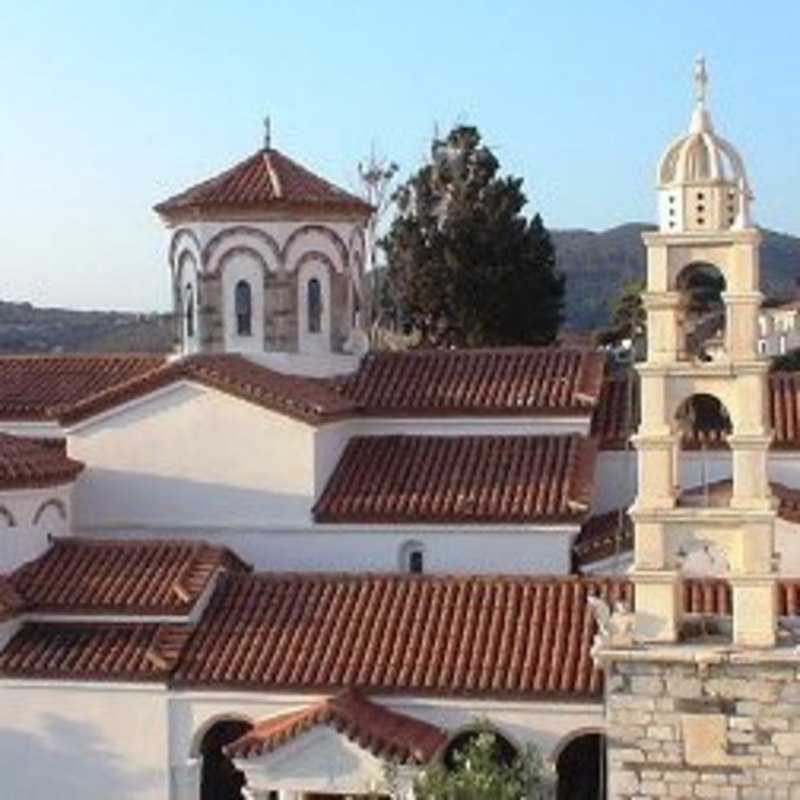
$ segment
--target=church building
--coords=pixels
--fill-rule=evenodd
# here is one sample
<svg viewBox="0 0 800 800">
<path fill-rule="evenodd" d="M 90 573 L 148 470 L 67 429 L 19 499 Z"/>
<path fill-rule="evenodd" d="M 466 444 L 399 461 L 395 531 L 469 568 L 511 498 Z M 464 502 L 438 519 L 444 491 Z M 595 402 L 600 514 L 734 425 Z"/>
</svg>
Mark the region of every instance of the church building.
<svg viewBox="0 0 800 800">
<path fill-rule="evenodd" d="M 489 725 L 509 758 L 533 744 L 542 756 L 545 796 L 557 800 L 800 797 L 800 379 L 773 371 L 758 345 L 760 235 L 751 218 L 753 195 L 743 160 L 711 123 L 705 64 L 697 61 L 690 129 L 669 145 L 657 167 L 658 230 L 647 234 L 647 353 L 634 372 L 618 372 L 601 350 L 566 347 L 372 352 L 365 329 L 365 230 L 374 209 L 265 142 L 256 154 L 154 207 L 167 231 L 176 345 L 174 354 L 0 356 L 0 796 L 73 800 L 312 800 L 389 797 L 413 800 L 415 778 L 432 763 L 448 763 L 481 726 Z"/>
</svg>

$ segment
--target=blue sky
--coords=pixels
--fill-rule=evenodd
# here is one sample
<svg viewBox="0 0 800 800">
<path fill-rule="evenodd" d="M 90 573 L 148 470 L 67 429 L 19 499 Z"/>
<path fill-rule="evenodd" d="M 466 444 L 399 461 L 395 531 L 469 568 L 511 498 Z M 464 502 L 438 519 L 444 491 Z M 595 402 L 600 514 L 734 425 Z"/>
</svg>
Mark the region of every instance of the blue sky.
<svg viewBox="0 0 800 800">
<path fill-rule="evenodd" d="M 678 0 L 568 2 L 441 0 L 292 2 L 81 0 L 59 2 L 0 0 L 0 298 L 52 305 L 150 310 L 167 307 L 169 294 L 163 231 L 151 208 L 156 201 L 231 164 L 261 146 L 263 114 L 272 114 L 275 146 L 341 185 L 354 189 L 357 163 L 375 146 L 400 164 L 403 176 L 422 163 L 435 123 L 443 130 L 458 121 L 478 125 L 507 170 L 524 177 L 531 210 L 540 210 L 548 226 L 600 229 L 627 221 L 654 218 L 654 165 L 667 142 L 687 125 L 691 106 L 691 67 L 698 51 L 707 55 L 711 76 L 710 102 L 717 128 L 743 152 L 757 196 L 756 212 L 759 223 L 800 235 L 800 47 L 800 3 Z"/>
</svg>

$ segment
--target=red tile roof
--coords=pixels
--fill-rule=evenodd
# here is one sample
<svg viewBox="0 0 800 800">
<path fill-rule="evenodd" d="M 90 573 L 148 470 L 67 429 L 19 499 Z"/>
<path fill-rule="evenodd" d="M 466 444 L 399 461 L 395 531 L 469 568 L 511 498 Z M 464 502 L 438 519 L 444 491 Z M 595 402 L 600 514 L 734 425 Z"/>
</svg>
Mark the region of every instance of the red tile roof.
<svg viewBox="0 0 800 800">
<path fill-rule="evenodd" d="M 38 420 L 56 418 L 61 410 L 88 396 L 152 370 L 164 363 L 164 356 L 129 355 L 0 356 L 0 420 Z"/>
<path fill-rule="evenodd" d="M 25 602 L 12 583 L 7 576 L 0 576 L 0 621 L 4 621 L 15 616 L 24 608 Z"/>
<path fill-rule="evenodd" d="M 248 568 L 228 549 L 197 542 L 61 538 L 40 558 L 24 565 L 5 578 L 7 582 L 24 601 L 25 610 L 38 613 L 81 614 L 185 615 L 189 613 L 218 570 L 244 571 Z"/>
<path fill-rule="evenodd" d="M 28 623 L 23 626 L 0 654 L 0 675 L 19 677 L 107 681 L 122 680 L 149 681 L 165 681 L 175 666 L 191 630 L 189 626 L 144 624 L 91 624 L 73 625 L 42 623 Z"/>
<path fill-rule="evenodd" d="M 54 446 L 50 440 L 39 441 L 29 438 L 0 433 L 0 490 L 58 485 L 72 482 L 84 468 L 83 464 L 66 456 L 65 452 L 59 447 Z"/>
<path fill-rule="evenodd" d="M 387 352 L 372 353 L 366 356 L 358 372 L 333 381 L 338 391 L 358 404 L 365 413 L 377 415 L 557 415 L 589 415 L 597 403 L 602 385 L 605 357 L 599 352 L 573 349 L 520 347 L 470 350 Z"/>
<path fill-rule="evenodd" d="M 313 513 L 317 522 L 398 523 L 516 523 L 580 521 L 587 512 L 591 499 L 596 447 L 593 441 L 573 434 L 569 436 L 387 436 L 351 438 Z"/>
<path fill-rule="evenodd" d="M 422 720 L 393 711 L 364 697 L 357 691 L 348 690 L 313 706 L 264 720 L 240 738 L 224 748 L 225 754 L 232 759 L 247 759 L 271 752 L 313 728 L 322 725 L 330 726 L 377 758 L 391 763 L 420 765 L 429 763 L 447 742 L 448 737 L 445 731 Z"/>
<path fill-rule="evenodd" d="M 183 209 L 232 208 L 312 206 L 354 212 L 366 216 L 373 208 L 361 198 L 341 189 L 306 169 L 275 149 L 262 149 L 226 171 L 188 189 L 155 206 L 157 212 L 165 215 Z"/>
<path fill-rule="evenodd" d="M 224 576 L 204 618 L 186 648 L 174 678 L 177 685 L 227 686 L 245 689 L 332 690 L 349 687 L 370 691 L 396 691 L 445 695 L 471 693 L 526 696 L 594 696 L 601 691 L 601 674 L 594 668 L 589 652 L 596 627 L 584 599 L 593 592 L 615 599 L 630 594 L 627 582 L 613 579 L 481 577 L 302 575 L 230 575 Z"/>
<path fill-rule="evenodd" d="M 0 654 L 0 676 L 82 680 L 162 680 L 175 686 L 226 687 L 239 690 L 336 692 L 349 688 L 366 692 L 520 697 L 525 699 L 572 698 L 598 699 L 602 690 L 602 674 L 593 666 L 590 651 L 596 627 L 585 598 L 600 595 L 611 601 L 632 599 L 632 586 L 626 578 L 386 576 L 313 574 L 309 575 L 251 575 L 230 572 L 222 578 L 208 609 L 198 625 L 26 623 Z M 686 580 L 683 589 L 688 614 L 731 615 L 731 591 L 724 580 Z M 779 610 L 782 615 L 800 616 L 800 580 L 779 581 Z"/>
<path fill-rule="evenodd" d="M 356 409 L 352 402 L 340 396 L 318 380 L 280 373 L 257 364 L 238 354 L 194 355 L 159 366 L 151 371 L 99 393 L 88 396 L 61 414 L 61 421 L 70 423 L 86 418 L 180 380 L 188 380 L 203 384 L 261 406 L 307 422 L 316 423 L 349 415 Z"/>
</svg>

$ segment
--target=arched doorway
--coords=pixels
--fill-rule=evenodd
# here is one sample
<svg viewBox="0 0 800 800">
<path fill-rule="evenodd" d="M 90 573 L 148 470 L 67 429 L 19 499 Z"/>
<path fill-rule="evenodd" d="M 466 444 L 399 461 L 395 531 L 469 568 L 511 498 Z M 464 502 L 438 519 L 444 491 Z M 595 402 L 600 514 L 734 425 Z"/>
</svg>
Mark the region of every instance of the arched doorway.
<svg viewBox="0 0 800 800">
<path fill-rule="evenodd" d="M 501 734 L 494 730 L 467 730 L 453 737 L 442 754 L 442 761 L 448 770 L 456 769 L 458 765 L 457 755 L 461 752 L 479 736 L 483 733 L 491 733 L 494 739 L 494 755 L 497 761 L 505 766 L 512 766 L 518 754 L 517 750 L 512 743 Z"/>
<path fill-rule="evenodd" d="M 606 753 L 606 737 L 600 733 L 586 733 L 571 740 L 561 751 L 556 761 L 558 782 L 556 800 L 607 800 Z"/>
<path fill-rule="evenodd" d="M 222 752 L 222 748 L 239 738 L 253 728 L 250 722 L 238 719 L 224 719 L 213 724 L 205 733 L 200 744 L 199 751 L 202 762 L 200 800 L 242 800 L 242 788 L 245 782 L 244 776 Z"/>
</svg>

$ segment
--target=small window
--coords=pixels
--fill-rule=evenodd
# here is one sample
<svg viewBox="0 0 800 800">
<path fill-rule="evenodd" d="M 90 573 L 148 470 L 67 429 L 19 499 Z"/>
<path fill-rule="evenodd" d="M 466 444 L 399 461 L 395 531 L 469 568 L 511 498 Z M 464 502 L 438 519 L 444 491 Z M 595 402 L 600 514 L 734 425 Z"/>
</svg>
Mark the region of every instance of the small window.
<svg viewBox="0 0 800 800">
<path fill-rule="evenodd" d="M 235 308 L 237 332 L 238 336 L 248 336 L 252 335 L 252 294 L 250 284 L 245 280 L 239 280 L 235 287 Z"/>
<path fill-rule="evenodd" d="M 186 328 L 186 334 L 189 338 L 194 337 L 195 330 L 193 289 L 191 284 L 187 284 L 185 292 L 186 299 L 185 302 Z"/>
<path fill-rule="evenodd" d="M 307 285 L 307 296 L 308 330 L 309 333 L 320 333 L 322 329 L 322 292 L 320 280 L 316 278 L 312 278 Z"/>
<path fill-rule="evenodd" d="M 422 574 L 424 571 L 424 555 L 422 549 L 414 549 L 409 552 L 408 557 L 408 571 L 412 574 Z"/>
</svg>

